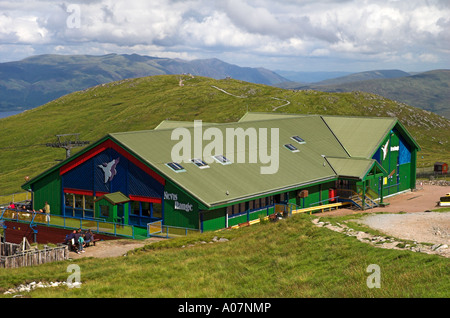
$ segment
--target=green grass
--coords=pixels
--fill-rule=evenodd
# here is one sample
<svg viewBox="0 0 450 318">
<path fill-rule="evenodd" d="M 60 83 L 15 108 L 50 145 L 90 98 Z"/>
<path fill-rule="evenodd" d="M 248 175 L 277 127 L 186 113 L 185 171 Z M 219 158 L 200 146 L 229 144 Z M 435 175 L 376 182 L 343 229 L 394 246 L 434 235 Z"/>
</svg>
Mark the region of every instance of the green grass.
<svg viewBox="0 0 450 318">
<path fill-rule="evenodd" d="M 450 207 L 445 207 L 441 208 L 433 209 L 432 212 L 450 212 Z"/>
<path fill-rule="evenodd" d="M 326 93 L 314 91 L 293 91 L 234 80 L 217 80 L 201 77 L 185 78 L 184 87 L 179 87 L 179 75 L 162 75 L 121 81 L 97 86 L 83 91 L 72 93 L 42 106 L 12 117 L 0 120 L 0 195 L 23 191 L 20 187 L 26 176 L 33 177 L 58 163 L 54 160 L 65 159 L 65 150 L 46 147 L 44 144 L 56 141 L 55 134 L 81 133 L 80 139 L 95 141 L 111 132 L 154 129 L 164 119 L 188 121 L 200 119 L 206 122 L 233 122 L 239 120 L 247 111 L 260 112 L 271 112 L 276 107 L 286 103 L 271 97 L 288 100 L 292 103 L 275 111 L 289 113 L 370 116 L 397 116 L 408 129 L 422 147 L 418 160 L 418 167 L 429 166 L 436 161 L 450 161 L 450 121 L 439 116 L 374 95 L 360 92 L 348 93 Z M 211 87 L 215 85 L 235 95 L 247 97 L 237 98 L 223 93 Z M 74 148 L 71 153 L 75 153 L 82 148 Z"/>
<path fill-rule="evenodd" d="M 69 274 L 66 270 L 68 265 L 74 263 L 80 266 L 82 287 L 70 289 L 66 287 L 39 289 L 23 296 L 38 297 L 128 297 L 173 297 L 177 298 L 262 297 L 274 298 L 329 297 L 448 297 L 450 288 L 448 259 L 439 256 L 403 251 L 379 249 L 360 242 L 354 238 L 322 228 L 315 227 L 310 221 L 310 215 L 297 215 L 287 220 L 234 230 L 200 234 L 185 238 L 173 239 L 148 245 L 124 257 L 101 259 L 87 258 L 42 265 L 38 267 L 15 269 L 0 269 L 0 292 L 23 283 L 35 281 L 66 281 Z M 369 274 L 365 271 L 370 264 L 378 264 L 381 270 L 381 288 L 367 288 L 366 281 Z M 228 242 L 208 244 L 194 244 L 203 241 L 210 242 L 214 236 L 229 238 Z M 190 244 L 194 247 L 181 247 Z"/>
</svg>

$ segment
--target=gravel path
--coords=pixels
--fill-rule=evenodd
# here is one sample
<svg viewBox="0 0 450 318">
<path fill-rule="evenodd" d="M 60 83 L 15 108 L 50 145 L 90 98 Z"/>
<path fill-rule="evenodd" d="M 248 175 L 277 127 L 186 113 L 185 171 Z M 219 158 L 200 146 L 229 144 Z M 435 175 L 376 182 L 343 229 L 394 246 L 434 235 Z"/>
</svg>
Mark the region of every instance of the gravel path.
<svg viewBox="0 0 450 318">
<path fill-rule="evenodd" d="M 359 221 L 372 228 L 384 233 L 398 238 L 415 241 L 423 243 L 443 244 L 450 245 L 450 213 L 424 212 L 417 213 L 395 214 L 377 214 L 369 215 Z"/>
<path fill-rule="evenodd" d="M 422 243 L 434 244 L 431 248 L 426 246 L 421 250 L 427 253 L 429 249 L 445 257 L 450 257 L 450 212 L 425 212 L 438 208 L 437 203 L 440 197 L 450 192 L 450 186 L 426 185 L 422 188 L 416 191 L 404 193 L 384 200 L 390 204 L 385 207 L 380 207 L 364 211 L 368 215 L 357 221 L 388 235 L 401 239 Z M 334 211 L 314 214 L 317 216 L 338 216 L 349 215 L 363 212 L 346 209 L 340 209 Z M 382 214 L 376 214 L 376 212 L 385 212 Z"/>
</svg>

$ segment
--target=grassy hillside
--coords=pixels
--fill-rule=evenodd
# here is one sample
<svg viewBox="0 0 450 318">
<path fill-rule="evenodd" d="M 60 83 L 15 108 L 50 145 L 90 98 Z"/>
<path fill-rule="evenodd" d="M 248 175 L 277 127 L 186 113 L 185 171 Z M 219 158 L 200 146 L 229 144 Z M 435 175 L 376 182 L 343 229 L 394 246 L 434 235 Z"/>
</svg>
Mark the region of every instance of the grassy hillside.
<svg viewBox="0 0 450 318">
<path fill-rule="evenodd" d="M 411 76 L 407 76 L 396 78 L 389 78 L 366 80 L 348 83 L 342 83 L 330 85 L 315 85 L 310 87 L 321 91 L 334 92 L 340 92 L 361 91 L 368 92 L 401 102 L 430 111 L 450 119 L 450 70 L 436 70 L 434 71 L 426 72 Z M 320 83 L 325 84 L 325 82 Z"/>
<path fill-rule="evenodd" d="M 163 298 L 167 297 L 184 298 L 202 297 L 207 298 L 285 298 L 316 297 L 337 298 L 341 297 L 364 298 L 381 297 L 385 298 L 438 297 L 448 297 L 450 288 L 448 259 L 438 256 L 412 252 L 377 248 L 361 242 L 356 239 L 324 228 L 315 227 L 310 221 L 310 215 L 296 215 L 289 219 L 273 223 L 260 224 L 242 229 L 200 234 L 151 244 L 134 253 L 129 253 L 126 257 L 106 258 L 87 258 L 18 269 L 0 269 L 0 297 L 12 297 L 2 293 L 6 290 L 24 283 L 37 282 L 66 281 L 68 277 L 67 266 L 76 263 L 80 268 L 82 288 L 39 288 L 30 293 L 19 293 L 26 297 L 131 298 Z M 378 265 L 381 272 L 381 288 L 368 288 L 366 283 L 371 273 L 366 270 L 371 263 Z M 211 242 L 214 236 L 228 238 L 227 242 L 204 244 L 200 242 Z M 178 308 L 165 308 L 167 313 Z M 271 312 L 278 312 L 283 308 L 277 308 Z"/>
<path fill-rule="evenodd" d="M 94 141 L 111 132 L 153 129 L 164 119 L 191 121 L 198 119 L 208 122 L 231 122 L 239 120 L 247 111 L 272 112 L 275 107 L 277 112 L 312 114 L 354 115 L 359 116 L 397 116 L 421 145 L 422 151 L 419 155 L 418 166 L 430 165 L 436 161 L 450 161 L 450 121 L 432 113 L 402 104 L 371 94 L 358 92 L 348 93 L 328 93 L 313 91 L 293 91 L 235 80 L 216 80 L 209 78 L 184 76 L 183 86 L 179 85 L 179 75 L 163 75 L 125 80 L 101 85 L 67 95 L 44 105 L 12 117 L 0 120 L 0 195 L 21 191 L 20 185 L 24 183 L 24 176 L 33 177 L 56 164 L 56 160 L 65 158 L 65 150 L 45 147 L 46 143 L 56 141 L 55 134 L 81 133 L 80 139 Z M 242 98 L 236 98 L 211 87 L 216 86 Z M 285 99 L 291 103 L 281 108 L 277 107 L 286 104 Z M 73 153 L 81 149 L 76 147 Z"/>
</svg>

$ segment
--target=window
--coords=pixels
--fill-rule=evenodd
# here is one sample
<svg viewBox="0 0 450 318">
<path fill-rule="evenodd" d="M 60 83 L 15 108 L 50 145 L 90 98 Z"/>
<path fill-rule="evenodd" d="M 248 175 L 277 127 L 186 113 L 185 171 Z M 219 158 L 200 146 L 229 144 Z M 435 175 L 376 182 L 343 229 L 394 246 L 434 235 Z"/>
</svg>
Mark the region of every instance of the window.
<svg viewBox="0 0 450 318">
<path fill-rule="evenodd" d="M 255 201 L 254 199 L 254 209 L 259 209 L 261 205 L 260 204 L 260 199 L 256 199 Z"/>
<path fill-rule="evenodd" d="M 152 209 L 153 209 L 152 213 L 152 217 L 157 218 L 162 218 L 162 204 L 158 203 L 152 203 Z"/>
<path fill-rule="evenodd" d="M 83 195 L 75 194 L 75 208 L 82 209 L 84 208 L 84 200 Z"/>
<path fill-rule="evenodd" d="M 150 203 L 146 202 L 141 202 L 142 214 L 142 216 L 149 217 L 151 216 L 151 208 Z"/>
<path fill-rule="evenodd" d="M 291 139 L 292 139 L 300 144 L 302 144 L 306 143 L 305 140 L 298 136 L 292 136 Z"/>
<path fill-rule="evenodd" d="M 182 172 L 186 170 L 179 164 L 174 162 L 170 162 L 170 163 L 165 164 L 173 170 L 173 171 L 178 172 Z"/>
<path fill-rule="evenodd" d="M 74 216 L 74 209 L 75 201 L 74 194 L 68 193 L 66 193 L 64 194 L 65 198 L 65 210 L 64 215 L 67 216 Z"/>
<path fill-rule="evenodd" d="M 92 210 L 93 212 L 94 208 L 94 201 L 95 197 L 91 196 L 85 196 L 85 210 Z"/>
<path fill-rule="evenodd" d="M 64 193 L 64 199 L 65 209 L 64 214 L 65 216 L 80 217 L 93 217 L 94 213 L 94 200 L 97 198 L 94 196 L 85 195 L 69 193 Z"/>
<path fill-rule="evenodd" d="M 65 196 L 65 205 L 68 207 L 73 207 L 74 205 L 74 195 L 69 193 L 66 193 Z"/>
<path fill-rule="evenodd" d="M 218 162 L 224 165 L 229 164 L 231 164 L 231 161 L 224 156 L 222 155 L 217 155 L 212 157 Z"/>
<path fill-rule="evenodd" d="M 192 162 L 201 169 L 208 168 L 209 168 L 209 165 L 202 160 L 200 159 L 191 159 L 191 163 Z"/>
<path fill-rule="evenodd" d="M 140 215 L 140 202 L 136 201 L 133 201 L 131 204 L 131 214 L 136 215 Z"/>
<path fill-rule="evenodd" d="M 109 206 L 101 205 L 100 204 L 101 216 L 104 217 L 109 217 Z"/>
<path fill-rule="evenodd" d="M 299 152 L 299 151 L 296 147 L 291 144 L 285 144 L 284 146 L 292 152 Z"/>
</svg>

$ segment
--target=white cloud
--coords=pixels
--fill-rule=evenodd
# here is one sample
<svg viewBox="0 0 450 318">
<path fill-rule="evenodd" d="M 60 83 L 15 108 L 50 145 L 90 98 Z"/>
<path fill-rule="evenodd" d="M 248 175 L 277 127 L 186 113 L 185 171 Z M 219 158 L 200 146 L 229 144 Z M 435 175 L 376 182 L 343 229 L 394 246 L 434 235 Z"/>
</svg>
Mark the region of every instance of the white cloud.
<svg viewBox="0 0 450 318">
<path fill-rule="evenodd" d="M 16 55 L 5 53 L 5 46 L 17 51 L 17 45 L 23 45 L 23 54 L 34 52 L 44 53 L 73 52 L 81 53 L 105 52 L 108 48 L 118 53 L 158 54 L 162 56 L 209 57 L 254 56 L 245 60 L 270 68 L 282 68 L 266 63 L 284 58 L 331 58 L 349 63 L 353 60 L 367 61 L 376 64 L 390 63 L 394 60 L 401 61 L 403 56 L 410 56 L 419 63 L 447 65 L 450 51 L 450 6 L 448 1 L 430 0 L 391 1 L 373 0 L 360 1 L 352 0 L 307 0 L 303 1 L 285 0 L 280 1 L 258 0 L 227 0 L 221 1 L 199 0 L 180 1 L 174 0 L 148 1 L 130 0 L 126 1 L 112 0 L 72 1 L 61 3 L 49 0 L 37 0 L 21 1 L 3 0 L 0 5 L 0 42 L 4 48 L 0 51 L 0 61 L 5 61 Z M 72 13 L 67 10 L 71 4 L 80 7 L 79 27 L 69 27 L 68 20 Z"/>
</svg>

